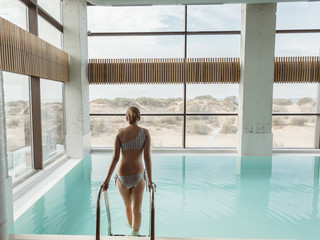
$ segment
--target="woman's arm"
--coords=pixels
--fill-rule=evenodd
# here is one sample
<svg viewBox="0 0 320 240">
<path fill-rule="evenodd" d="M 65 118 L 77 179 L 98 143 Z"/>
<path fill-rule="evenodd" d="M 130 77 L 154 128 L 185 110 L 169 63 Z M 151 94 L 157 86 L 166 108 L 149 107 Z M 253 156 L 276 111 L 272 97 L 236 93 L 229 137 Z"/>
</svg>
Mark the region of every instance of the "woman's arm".
<svg viewBox="0 0 320 240">
<path fill-rule="evenodd" d="M 151 138 L 148 130 L 146 129 L 144 129 L 145 133 L 145 137 L 146 137 L 145 141 L 144 152 L 144 160 L 147 173 L 148 181 L 148 185 L 149 191 L 152 184 L 152 170 L 151 157 L 150 152 Z"/>
<path fill-rule="evenodd" d="M 107 190 L 109 186 L 109 182 L 113 172 L 116 166 L 118 161 L 119 161 L 120 153 L 120 142 L 119 135 L 118 133 L 115 139 L 114 146 L 114 151 L 111 163 L 110 164 L 109 168 L 105 181 L 103 183 L 103 190 L 105 191 Z"/>
</svg>

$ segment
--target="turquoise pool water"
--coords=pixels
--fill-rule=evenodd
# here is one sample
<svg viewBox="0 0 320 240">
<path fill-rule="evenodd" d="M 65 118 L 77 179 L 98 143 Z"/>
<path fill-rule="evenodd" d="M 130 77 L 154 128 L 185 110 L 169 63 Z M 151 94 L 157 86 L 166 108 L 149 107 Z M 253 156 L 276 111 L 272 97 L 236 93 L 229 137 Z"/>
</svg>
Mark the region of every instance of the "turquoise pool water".
<svg viewBox="0 0 320 240">
<path fill-rule="evenodd" d="M 241 157 L 229 156 L 153 156 L 153 168 L 154 180 L 157 184 L 157 191 L 155 196 L 156 216 L 156 236 L 176 237 L 257 238 L 296 239 L 311 240 L 320 238 L 319 229 L 320 223 L 319 178 L 319 158 L 306 156 Z M 88 156 L 84 159 L 18 219 L 10 229 L 10 233 L 33 234 L 54 234 L 95 235 L 95 222 L 96 200 L 99 185 L 104 178 L 110 162 L 110 155 L 95 154 Z M 113 183 L 111 183 L 109 192 L 112 220 L 112 232 L 129 234 L 130 230 L 124 226 L 126 222 L 122 200 Z M 145 194 L 142 215 L 143 219 L 142 223 L 141 234 L 147 234 L 149 226 L 149 194 Z M 107 229 L 106 213 L 102 208 L 102 216 L 101 229 L 102 235 L 106 235 Z"/>
</svg>

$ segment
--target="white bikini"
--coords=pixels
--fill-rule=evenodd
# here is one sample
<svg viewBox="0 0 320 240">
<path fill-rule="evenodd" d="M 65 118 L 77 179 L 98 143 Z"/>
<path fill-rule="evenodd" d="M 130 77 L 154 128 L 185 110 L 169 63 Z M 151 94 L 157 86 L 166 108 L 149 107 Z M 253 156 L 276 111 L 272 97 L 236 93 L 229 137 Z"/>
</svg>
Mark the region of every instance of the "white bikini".
<svg viewBox="0 0 320 240">
<path fill-rule="evenodd" d="M 143 172 L 138 174 L 126 176 L 119 176 L 116 174 L 115 178 L 115 182 L 119 179 L 121 183 L 125 188 L 129 189 L 138 185 L 142 179 L 143 177 L 146 181 L 146 173 L 144 170 Z M 145 137 L 144 130 L 142 127 L 140 132 L 138 136 L 132 140 L 126 143 L 122 143 L 120 144 L 123 151 L 125 151 L 133 149 L 143 149 L 145 142 Z"/>
</svg>

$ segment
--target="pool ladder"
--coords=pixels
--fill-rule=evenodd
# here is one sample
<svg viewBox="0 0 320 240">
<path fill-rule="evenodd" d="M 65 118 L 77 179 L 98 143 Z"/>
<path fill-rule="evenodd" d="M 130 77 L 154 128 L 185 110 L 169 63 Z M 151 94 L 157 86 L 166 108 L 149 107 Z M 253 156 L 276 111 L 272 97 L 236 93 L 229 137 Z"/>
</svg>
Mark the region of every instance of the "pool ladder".
<svg viewBox="0 0 320 240">
<path fill-rule="evenodd" d="M 155 217 L 154 198 L 155 186 L 152 182 L 152 185 L 150 191 L 150 219 L 149 234 L 150 240 L 154 240 L 155 238 Z M 100 202 L 101 194 L 103 189 L 102 184 L 99 189 L 97 200 L 96 215 L 96 240 L 100 240 Z M 112 234 L 111 229 L 111 216 L 109 200 L 107 191 L 105 191 L 104 194 L 105 203 L 106 207 L 108 223 L 108 236 L 121 236 L 118 234 Z"/>
</svg>

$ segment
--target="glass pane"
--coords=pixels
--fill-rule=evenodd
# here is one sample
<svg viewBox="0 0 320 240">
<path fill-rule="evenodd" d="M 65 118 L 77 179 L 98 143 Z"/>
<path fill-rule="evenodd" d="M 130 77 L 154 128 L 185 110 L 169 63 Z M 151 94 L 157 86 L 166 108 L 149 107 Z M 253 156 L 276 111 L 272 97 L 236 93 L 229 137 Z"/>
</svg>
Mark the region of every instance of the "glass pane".
<svg viewBox="0 0 320 240">
<path fill-rule="evenodd" d="M 278 3 L 277 8 L 277 29 L 320 29 L 320 2 L 292 2 L 288 3 Z"/>
<path fill-rule="evenodd" d="M 240 57 L 240 35 L 208 35 L 204 36 L 202 35 L 200 36 L 188 36 L 188 40 L 187 57 L 190 58 L 205 58 L 226 57 Z"/>
<path fill-rule="evenodd" d="M 145 36 L 141 37 L 89 37 L 88 40 L 89 58 L 182 58 L 184 55 L 184 38 L 181 36 Z"/>
<path fill-rule="evenodd" d="M 38 16 L 38 21 L 39 27 L 38 25 L 39 33 L 39 37 L 54 46 L 60 49 L 62 48 L 62 33 L 50 24 L 44 19 L 40 16 Z"/>
<path fill-rule="evenodd" d="M 29 81 L 27 76 L 20 75 L 6 72 L 3 72 L 4 82 L 5 107 L 6 115 L 7 150 L 8 152 L 8 170 L 14 181 L 32 170 L 33 164 L 32 158 L 31 141 L 30 115 L 29 92 Z"/>
<path fill-rule="evenodd" d="M 227 116 L 228 117 L 206 116 L 193 116 L 191 117 L 187 117 L 186 122 L 186 143 L 187 147 L 236 147 L 236 143 L 237 123 L 237 117 L 233 117 Z"/>
<path fill-rule="evenodd" d="M 141 120 L 141 125 L 149 130 L 151 137 L 151 147 L 182 147 L 182 135 L 183 117 L 177 116 L 144 116 Z"/>
<path fill-rule="evenodd" d="M 92 116 L 90 117 L 91 139 L 91 146 L 94 147 L 113 147 L 114 145 L 114 141 L 119 128 L 127 127 L 127 123 L 124 116 L 101 117 L 99 116 Z"/>
<path fill-rule="evenodd" d="M 320 33 L 307 33 L 303 34 L 276 34 L 275 51 L 275 56 L 319 56 L 320 52 Z"/>
<path fill-rule="evenodd" d="M 151 137 L 151 147 L 182 147 L 182 126 L 183 118 L 178 116 L 142 116 L 139 125 L 149 130 Z M 92 147 L 113 147 L 115 137 L 119 128 L 125 127 L 129 124 L 125 121 L 125 116 L 99 117 L 95 116 L 91 116 L 90 120 L 92 139 Z"/>
<path fill-rule="evenodd" d="M 60 22 L 61 22 L 61 0 L 49 0 L 51 1 L 45 0 L 37 0 L 38 5 L 51 15 L 53 17 Z"/>
<path fill-rule="evenodd" d="M 27 28 L 27 18 L 26 16 L 27 10 L 26 6 L 19 1 L 17 0 L 1 0 L 0 3 L 0 16 L 13 23 L 22 28 L 26 30 Z"/>
<path fill-rule="evenodd" d="M 127 110 L 130 106 L 135 106 L 139 108 L 142 114 L 145 113 L 183 113 L 183 85 L 161 85 L 151 84 L 149 85 L 89 85 L 90 107 L 90 113 L 121 113 L 125 114 Z"/>
<path fill-rule="evenodd" d="M 318 84 L 316 83 L 295 83 L 291 84 L 274 84 L 273 93 L 273 112 L 289 112 L 293 113 L 298 112 L 310 112 L 312 113 L 317 112 L 316 105 L 317 94 Z"/>
<path fill-rule="evenodd" d="M 191 84 L 187 86 L 187 98 L 186 109 L 187 113 L 217 113 L 234 112 L 238 112 L 238 107 L 239 85 L 237 84 Z"/>
<path fill-rule="evenodd" d="M 167 31 L 184 31 L 184 6 L 146 6 L 124 7 L 104 7 L 98 6 L 96 7 L 88 7 L 88 29 L 92 32 L 144 32 Z"/>
<path fill-rule="evenodd" d="M 240 30 L 241 26 L 241 4 L 226 4 L 224 5 L 212 5 L 192 6 L 188 6 L 188 31 L 219 31 L 236 30 Z"/>
<path fill-rule="evenodd" d="M 314 148 L 315 145 L 314 142 L 315 124 L 316 116 L 273 116 L 272 119 L 273 147 L 278 148 Z"/>
<path fill-rule="evenodd" d="M 44 162 L 54 156 L 64 151 L 64 130 L 63 100 L 62 91 L 63 87 L 63 83 L 59 82 L 41 79 L 40 88 L 41 86 L 41 108 L 42 130 L 43 161 Z"/>
</svg>

